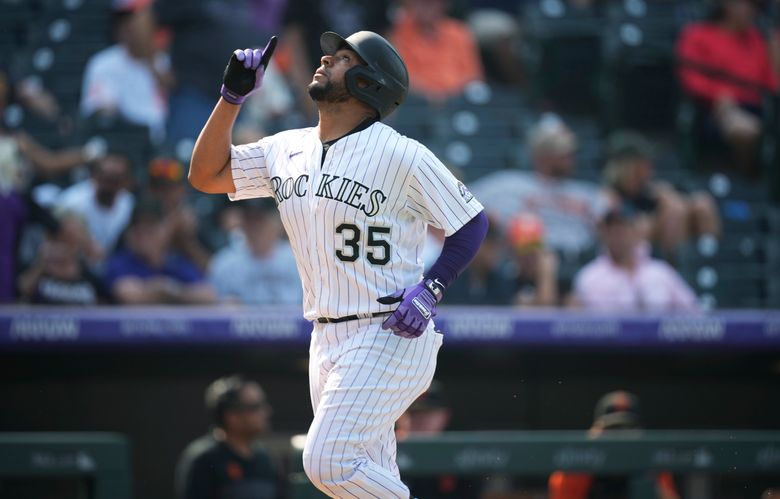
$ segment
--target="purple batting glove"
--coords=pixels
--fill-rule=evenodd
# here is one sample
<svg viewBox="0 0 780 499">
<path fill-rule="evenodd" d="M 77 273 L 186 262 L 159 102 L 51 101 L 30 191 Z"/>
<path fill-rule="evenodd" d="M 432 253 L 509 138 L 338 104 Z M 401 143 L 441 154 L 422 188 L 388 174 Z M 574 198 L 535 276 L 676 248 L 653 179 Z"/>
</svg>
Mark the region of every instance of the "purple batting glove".
<svg viewBox="0 0 780 499">
<path fill-rule="evenodd" d="M 389 318 L 382 323 L 382 329 L 390 329 L 395 334 L 404 338 L 417 338 L 423 334 L 431 318 L 436 316 L 436 305 L 442 298 L 443 287 L 438 281 L 426 279 L 414 286 L 397 291 L 390 295 L 377 299 L 378 303 L 386 304 L 401 303 Z"/>
<path fill-rule="evenodd" d="M 238 105 L 243 103 L 247 97 L 257 90 L 261 86 L 265 70 L 276 45 L 277 37 L 272 37 L 264 49 L 242 49 L 235 50 L 224 72 L 223 83 L 220 92 L 223 98 L 229 103 Z"/>
</svg>

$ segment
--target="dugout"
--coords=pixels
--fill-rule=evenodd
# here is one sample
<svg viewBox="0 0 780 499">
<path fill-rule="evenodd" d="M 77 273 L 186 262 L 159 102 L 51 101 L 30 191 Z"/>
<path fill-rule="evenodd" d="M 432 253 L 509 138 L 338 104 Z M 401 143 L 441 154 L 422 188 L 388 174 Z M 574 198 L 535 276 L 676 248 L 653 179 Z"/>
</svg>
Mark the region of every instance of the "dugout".
<svg viewBox="0 0 780 499">
<path fill-rule="evenodd" d="M 40 432 L 36 433 L 0 433 L 0 497 L 8 499 L 131 499 L 131 479 L 129 443 L 123 435 L 108 433 L 72 433 Z"/>
<path fill-rule="evenodd" d="M 410 439 L 399 444 L 397 461 L 403 477 L 421 477 L 441 475 L 462 475 L 476 477 L 476 482 L 489 489 L 491 477 L 523 476 L 538 478 L 527 482 L 517 494 L 527 493 L 530 498 L 546 492 L 546 477 L 555 471 L 583 472 L 593 474 L 629 477 L 630 499 L 655 498 L 654 485 L 649 472 L 670 472 L 676 475 L 682 496 L 688 499 L 710 499 L 714 497 L 759 497 L 763 488 L 780 484 L 780 432 L 720 431 L 626 431 L 593 439 L 580 432 L 564 431 L 542 431 L 538 432 L 453 432 L 434 437 Z M 310 484 L 302 472 L 300 462 L 302 438 L 296 436 L 293 440 L 293 465 L 295 472 L 291 474 L 291 499 L 312 499 L 325 497 Z M 502 495 L 495 493 L 497 497 L 510 497 L 509 493 Z"/>
</svg>

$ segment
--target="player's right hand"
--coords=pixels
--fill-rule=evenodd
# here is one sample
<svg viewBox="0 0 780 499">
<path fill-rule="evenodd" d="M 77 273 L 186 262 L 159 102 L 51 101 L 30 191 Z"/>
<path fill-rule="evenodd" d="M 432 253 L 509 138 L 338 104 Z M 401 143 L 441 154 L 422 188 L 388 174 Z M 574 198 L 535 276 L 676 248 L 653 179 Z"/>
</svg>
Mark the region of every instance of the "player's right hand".
<svg viewBox="0 0 780 499">
<path fill-rule="evenodd" d="M 378 298 L 378 302 L 385 305 L 400 303 L 398 307 L 382 324 L 382 328 L 392 330 L 395 335 L 409 339 L 416 338 L 422 335 L 431 319 L 436 316 L 436 306 L 441 298 L 441 286 L 439 282 L 430 279 L 426 279 L 416 285 L 397 291 L 392 294 Z"/>
<path fill-rule="evenodd" d="M 238 105 L 243 103 L 247 97 L 261 86 L 265 70 L 277 44 L 277 37 L 273 35 L 264 49 L 236 49 L 232 55 L 223 75 L 223 82 L 220 92 L 223 98 L 229 103 Z"/>
</svg>

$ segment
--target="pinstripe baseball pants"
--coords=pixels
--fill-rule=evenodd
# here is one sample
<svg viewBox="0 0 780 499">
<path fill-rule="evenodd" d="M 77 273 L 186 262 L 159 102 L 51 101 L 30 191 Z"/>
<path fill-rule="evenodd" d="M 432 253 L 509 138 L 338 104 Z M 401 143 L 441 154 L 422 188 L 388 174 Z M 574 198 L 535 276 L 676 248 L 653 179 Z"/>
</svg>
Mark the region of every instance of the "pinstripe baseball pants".
<svg viewBox="0 0 780 499">
<path fill-rule="evenodd" d="M 326 495 L 336 498 L 390 498 L 409 499 L 409 489 L 402 483 L 396 461 L 395 422 L 413 401 L 429 386 L 435 371 L 437 354 L 442 342 L 442 334 L 435 332 L 432 321 L 423 335 L 416 339 L 404 339 L 380 328 L 385 317 L 378 317 L 337 323 L 321 324 L 315 322 L 311 340 L 309 367 L 310 389 L 314 418 L 309 430 L 303 454 L 304 470 L 314 485 Z"/>
</svg>

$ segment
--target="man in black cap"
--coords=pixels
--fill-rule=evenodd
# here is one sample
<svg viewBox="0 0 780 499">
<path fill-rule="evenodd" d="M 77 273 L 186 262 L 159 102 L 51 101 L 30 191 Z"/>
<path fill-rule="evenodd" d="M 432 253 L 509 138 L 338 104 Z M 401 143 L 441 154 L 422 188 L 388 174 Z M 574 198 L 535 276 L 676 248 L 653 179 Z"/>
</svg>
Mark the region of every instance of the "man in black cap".
<svg viewBox="0 0 780 499">
<path fill-rule="evenodd" d="M 218 379 L 211 383 L 206 391 L 205 402 L 214 422 L 211 432 L 190 444 L 183 453 L 176 470 L 176 499 L 275 499 L 279 496 L 277 478 L 269 457 L 263 449 L 257 446 L 257 439 L 269 430 L 271 410 L 263 390 L 256 382 L 235 375 Z"/>
<path fill-rule="evenodd" d="M 557 471 L 550 476 L 548 484 L 549 499 L 618 499 L 629 497 L 630 477 L 622 476 L 596 476 L 585 473 L 578 473 Z M 596 404 L 593 423 L 589 431 L 591 437 L 596 438 L 606 431 L 636 431 L 642 429 L 639 400 L 637 396 L 626 391 L 618 390 L 603 395 Z M 655 484 L 655 498 L 660 499 L 680 499 L 671 473 L 661 472 L 652 477 Z"/>
<path fill-rule="evenodd" d="M 396 424 L 396 436 L 400 442 L 411 436 L 419 436 L 427 438 L 435 438 L 443 433 L 448 427 L 451 417 L 451 409 L 442 383 L 433 379 L 429 388 L 414 401 Z M 481 486 L 478 480 L 453 474 L 444 474 L 434 476 L 416 477 L 404 481 L 419 498 L 459 499 L 476 499 L 480 497 Z"/>
</svg>

